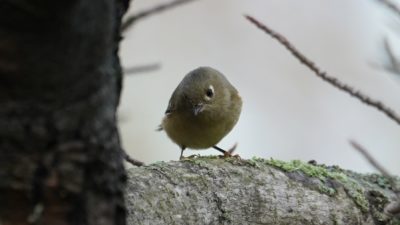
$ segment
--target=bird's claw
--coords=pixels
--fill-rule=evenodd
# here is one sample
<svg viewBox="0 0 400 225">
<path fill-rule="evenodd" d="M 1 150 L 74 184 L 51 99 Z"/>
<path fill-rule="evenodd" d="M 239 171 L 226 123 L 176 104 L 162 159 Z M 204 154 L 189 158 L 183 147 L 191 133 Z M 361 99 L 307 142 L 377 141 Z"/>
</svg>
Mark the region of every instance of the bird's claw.
<svg viewBox="0 0 400 225">
<path fill-rule="evenodd" d="M 238 154 L 234 154 L 234 155 L 227 152 L 225 153 L 224 154 L 219 156 L 221 158 L 228 158 L 233 157 L 238 159 L 242 159 L 241 158 Z"/>
<path fill-rule="evenodd" d="M 198 157 L 200 157 L 200 154 L 194 154 L 192 155 L 191 155 L 187 157 L 182 156 L 181 155 L 180 160 L 187 160 L 192 159 Z"/>
<path fill-rule="evenodd" d="M 237 154 L 233 154 L 236 149 L 237 145 L 237 143 L 235 143 L 234 146 L 232 146 L 229 150 L 225 151 L 223 155 L 221 155 L 221 158 L 236 157 L 234 158 L 241 159 L 241 157 Z"/>
</svg>

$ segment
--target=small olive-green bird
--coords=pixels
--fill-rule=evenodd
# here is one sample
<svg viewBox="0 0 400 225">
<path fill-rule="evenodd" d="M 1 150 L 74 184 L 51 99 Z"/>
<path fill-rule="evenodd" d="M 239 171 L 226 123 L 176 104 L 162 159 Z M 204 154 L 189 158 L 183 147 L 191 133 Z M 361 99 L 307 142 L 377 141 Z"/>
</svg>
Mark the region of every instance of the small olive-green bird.
<svg viewBox="0 0 400 225">
<path fill-rule="evenodd" d="M 183 152 L 186 148 L 195 149 L 204 149 L 212 147 L 223 153 L 226 156 L 230 156 L 232 151 L 226 151 L 216 146 L 219 141 L 230 132 L 237 122 L 241 113 L 242 101 L 236 89 L 225 77 L 221 72 L 209 67 L 200 67 L 187 74 L 176 88 L 171 97 L 164 117 L 160 126 L 160 130 L 164 130 L 172 141 L 179 145 L 181 149 L 180 160 L 183 156 Z"/>
</svg>

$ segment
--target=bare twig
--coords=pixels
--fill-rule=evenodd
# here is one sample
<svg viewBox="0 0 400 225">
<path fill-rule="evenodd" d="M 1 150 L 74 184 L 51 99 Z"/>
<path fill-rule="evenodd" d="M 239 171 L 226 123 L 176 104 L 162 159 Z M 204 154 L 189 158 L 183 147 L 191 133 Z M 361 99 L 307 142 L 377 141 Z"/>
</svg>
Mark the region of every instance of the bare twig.
<svg viewBox="0 0 400 225">
<path fill-rule="evenodd" d="M 391 71 L 392 72 L 396 72 L 398 69 L 399 63 L 393 51 L 388 39 L 386 37 L 384 40 L 384 49 L 388 57 L 389 61 L 389 65 L 387 65 L 387 69 Z"/>
<path fill-rule="evenodd" d="M 245 17 L 251 22 L 259 28 L 268 34 L 279 42 L 284 46 L 302 63 L 315 73 L 319 77 L 337 88 L 345 92 L 358 99 L 362 102 L 368 105 L 377 109 L 385 114 L 390 118 L 400 125 L 400 116 L 396 114 L 396 112 L 379 101 L 374 99 L 372 99 L 363 93 L 346 84 L 341 82 L 337 78 L 330 76 L 319 68 L 317 66 L 314 62 L 307 58 L 298 50 L 282 35 L 276 32 L 260 22 L 254 18 L 250 16 L 246 15 Z"/>
<path fill-rule="evenodd" d="M 394 193 L 396 193 L 396 201 L 394 201 L 390 203 L 385 207 L 385 211 L 391 214 L 395 215 L 399 215 L 400 213 L 400 192 L 397 186 L 395 178 L 370 154 L 365 148 L 355 141 L 350 139 L 349 143 L 368 160 L 369 163 L 376 169 L 385 177 L 387 178 L 391 186 Z"/>
<path fill-rule="evenodd" d="M 400 75 L 400 64 L 399 60 L 394 53 L 392 48 L 387 38 L 385 38 L 384 41 L 384 49 L 387 56 L 389 60 L 389 64 L 383 65 L 383 69 L 384 69 L 388 72 L 395 73 L 393 74 Z M 400 9 L 398 5 L 394 2 L 391 0 L 377 0 L 377 2 L 385 6 L 390 10 L 395 13 L 396 16 L 400 18 Z M 399 25 L 397 24 L 395 31 L 399 32 L 398 31 Z"/>
<path fill-rule="evenodd" d="M 145 165 L 144 163 L 131 157 L 124 149 L 121 149 L 121 151 L 123 155 L 123 157 L 126 161 L 135 166 L 139 166 L 138 167 Z"/>
<path fill-rule="evenodd" d="M 374 159 L 374 157 L 363 147 L 355 141 L 354 140 L 350 140 L 349 142 L 352 146 L 353 147 L 364 156 L 373 167 L 377 169 L 380 173 L 386 177 L 390 178 L 392 177 L 388 171 Z"/>
<path fill-rule="evenodd" d="M 177 6 L 187 3 L 195 1 L 196 0 L 177 0 L 162 4 L 161 4 L 150 9 L 145 10 L 134 15 L 128 16 L 127 18 L 123 23 L 121 27 L 122 32 L 124 32 L 133 25 L 137 21 L 146 17 L 154 14 L 159 13 L 168 9 L 171 9 Z"/>
<path fill-rule="evenodd" d="M 383 69 L 384 69 L 389 72 L 393 73 L 397 75 L 400 75 L 400 63 L 396 56 L 395 55 L 391 46 L 387 38 L 385 38 L 384 41 L 384 49 L 387 56 L 389 62 L 387 64 L 383 65 Z"/>
<path fill-rule="evenodd" d="M 124 68 L 124 72 L 126 75 L 130 75 L 134 74 L 150 72 L 160 69 L 160 67 L 161 67 L 159 63 L 152 63 L 154 64 L 143 65 L 130 67 L 128 68 Z"/>
<path fill-rule="evenodd" d="M 390 9 L 399 16 L 400 16 L 400 9 L 398 5 L 390 0 L 376 0 L 380 3 L 381 3 Z"/>
</svg>

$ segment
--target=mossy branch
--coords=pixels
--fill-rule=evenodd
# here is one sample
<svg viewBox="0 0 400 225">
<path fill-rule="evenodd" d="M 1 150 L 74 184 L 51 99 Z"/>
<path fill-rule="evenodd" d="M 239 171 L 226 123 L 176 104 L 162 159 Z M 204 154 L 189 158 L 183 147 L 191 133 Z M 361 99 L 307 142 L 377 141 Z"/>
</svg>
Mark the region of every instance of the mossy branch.
<svg viewBox="0 0 400 225">
<path fill-rule="evenodd" d="M 314 165 L 298 161 L 285 162 L 273 159 L 267 160 L 256 158 L 249 160 L 240 160 L 235 158 L 221 159 L 214 157 L 201 157 L 182 161 L 162 162 L 130 170 L 127 189 L 128 224 L 278 224 L 364 224 L 400 224 L 399 220 L 384 213 L 384 206 L 396 197 L 390 183 L 384 176 L 373 174 L 360 174 L 344 170 L 334 166 Z"/>
</svg>

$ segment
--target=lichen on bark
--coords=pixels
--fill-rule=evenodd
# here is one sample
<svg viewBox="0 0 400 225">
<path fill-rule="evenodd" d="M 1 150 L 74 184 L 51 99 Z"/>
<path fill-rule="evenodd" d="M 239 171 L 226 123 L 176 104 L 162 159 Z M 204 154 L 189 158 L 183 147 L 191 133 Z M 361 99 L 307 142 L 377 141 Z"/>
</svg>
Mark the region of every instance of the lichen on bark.
<svg viewBox="0 0 400 225">
<path fill-rule="evenodd" d="M 394 199 L 394 193 L 381 176 L 377 175 L 364 175 L 334 167 L 319 165 L 312 165 L 299 161 L 285 162 L 271 159 L 267 160 L 256 158 L 249 160 L 242 160 L 234 158 L 222 159 L 215 157 L 198 157 L 182 161 L 161 162 L 130 170 L 126 193 L 128 213 L 128 224 L 296 224 L 394 224 L 400 221 L 383 212 L 384 205 Z"/>
</svg>

